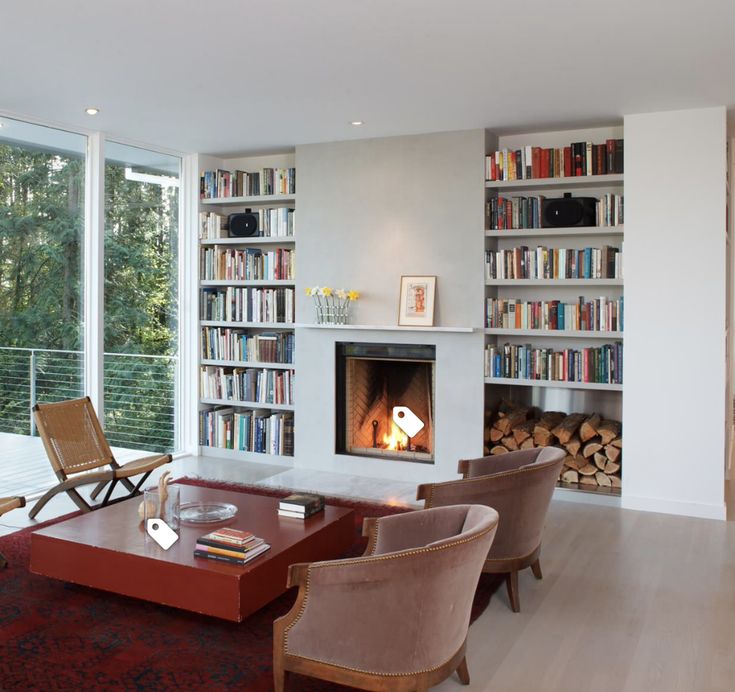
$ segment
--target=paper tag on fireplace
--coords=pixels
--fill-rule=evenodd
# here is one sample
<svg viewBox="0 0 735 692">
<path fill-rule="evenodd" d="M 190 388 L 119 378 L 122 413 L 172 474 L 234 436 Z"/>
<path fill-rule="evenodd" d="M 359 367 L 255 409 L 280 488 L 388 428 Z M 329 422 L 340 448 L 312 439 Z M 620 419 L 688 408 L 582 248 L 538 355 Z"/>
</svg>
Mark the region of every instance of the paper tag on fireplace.
<svg viewBox="0 0 735 692">
<path fill-rule="evenodd" d="M 163 520 L 152 518 L 147 520 L 146 529 L 149 536 L 162 548 L 167 551 L 179 538 L 178 534 L 166 524 Z"/>
<path fill-rule="evenodd" d="M 397 406 L 393 408 L 393 422 L 410 438 L 414 437 L 424 426 L 424 424 L 419 417 L 414 414 L 407 406 Z"/>
</svg>

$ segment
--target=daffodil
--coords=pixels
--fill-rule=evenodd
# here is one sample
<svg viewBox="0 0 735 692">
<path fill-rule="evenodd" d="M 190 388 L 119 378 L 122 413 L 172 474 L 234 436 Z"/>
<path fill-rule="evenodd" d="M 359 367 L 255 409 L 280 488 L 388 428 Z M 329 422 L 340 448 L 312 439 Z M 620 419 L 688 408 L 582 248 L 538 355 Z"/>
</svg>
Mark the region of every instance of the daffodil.
<svg viewBox="0 0 735 692">
<path fill-rule="evenodd" d="M 341 300 L 345 300 L 347 298 L 347 294 L 345 290 L 341 288 L 340 289 L 336 289 L 335 292 L 336 296 Z"/>
<path fill-rule="evenodd" d="M 360 295 L 358 291 L 350 290 L 347 294 L 347 298 L 351 301 L 355 301 L 359 299 Z"/>
<path fill-rule="evenodd" d="M 321 294 L 325 297 L 331 297 L 333 294 L 333 289 L 330 287 L 326 287 L 326 286 L 321 289 Z"/>
<path fill-rule="evenodd" d="M 311 287 L 307 287 L 305 290 L 306 295 L 310 297 L 313 295 L 313 290 Z"/>
</svg>

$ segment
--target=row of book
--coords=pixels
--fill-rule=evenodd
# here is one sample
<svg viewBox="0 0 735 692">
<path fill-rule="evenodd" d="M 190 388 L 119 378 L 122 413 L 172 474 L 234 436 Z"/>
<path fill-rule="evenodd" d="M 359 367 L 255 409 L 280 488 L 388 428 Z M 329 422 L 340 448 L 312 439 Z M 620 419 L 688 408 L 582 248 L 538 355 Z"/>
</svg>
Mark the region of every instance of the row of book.
<svg viewBox="0 0 735 692">
<path fill-rule="evenodd" d="M 200 319 L 218 321 L 264 323 L 294 323 L 294 288 L 253 288 L 227 287 L 225 288 L 203 288 L 200 309 Z"/>
<path fill-rule="evenodd" d="M 491 298 L 486 299 L 486 327 L 507 329 L 577 331 L 623 331 L 624 304 L 623 297 L 613 298 L 602 297 L 586 301 L 581 295 L 576 303 L 569 303 L 558 300 L 538 301 L 525 301 L 513 298 L 501 299 Z"/>
<path fill-rule="evenodd" d="M 235 565 L 243 565 L 267 551 L 271 546 L 262 538 L 256 536 L 249 532 L 227 527 L 223 527 L 198 538 L 195 545 L 194 552 L 195 557 L 222 562 Z"/>
<path fill-rule="evenodd" d="M 200 335 L 201 341 L 201 355 L 202 359 L 237 361 L 249 361 L 267 363 L 283 363 L 292 364 L 294 360 L 295 335 L 291 332 L 250 334 L 240 329 L 234 329 L 222 327 L 206 327 L 201 329 Z"/>
<path fill-rule="evenodd" d="M 529 345 L 506 344 L 502 346 L 488 345 L 485 351 L 485 376 L 529 380 L 616 384 L 622 384 L 623 370 L 623 346 L 621 341 L 597 347 L 557 350 Z"/>
<path fill-rule="evenodd" d="M 304 520 L 324 510 L 325 504 L 325 497 L 319 494 L 311 493 L 296 493 L 283 498 L 279 503 L 278 511 L 278 515 L 288 517 L 300 519 Z"/>
<path fill-rule="evenodd" d="M 202 171 L 200 175 L 200 198 L 205 199 L 215 199 L 248 196 L 261 196 L 277 194 L 295 194 L 295 168 L 271 168 L 267 167 L 255 172 L 248 172 L 239 170 L 231 171 L 220 169 L 212 171 Z"/>
<path fill-rule="evenodd" d="M 251 213 L 258 213 L 258 237 L 293 237 L 295 232 L 295 210 L 287 207 L 276 207 L 272 208 L 261 208 Z M 228 237 L 228 216 L 210 212 L 199 212 L 199 238 L 203 240 L 214 240 Z"/>
<path fill-rule="evenodd" d="M 493 198 L 486 203 L 487 227 L 491 230 L 526 229 L 536 229 L 542 227 L 542 208 L 545 197 L 541 196 L 528 196 L 504 197 L 500 196 Z M 609 227 L 622 225 L 624 221 L 624 195 L 606 194 L 599 198 L 596 204 L 596 227 Z"/>
<path fill-rule="evenodd" d="M 622 250 L 608 245 L 597 248 L 576 249 L 521 246 L 505 250 L 486 250 L 485 255 L 485 276 L 487 280 L 500 279 L 589 279 L 622 278 Z"/>
<path fill-rule="evenodd" d="M 624 139 L 607 139 L 605 143 L 577 142 L 558 148 L 544 148 L 529 145 L 515 149 L 505 148 L 486 156 L 486 168 L 485 173 L 487 181 L 506 181 L 528 179 L 573 177 L 623 173 L 624 164 Z"/>
<path fill-rule="evenodd" d="M 200 254 L 200 278 L 204 280 L 293 280 L 295 275 L 295 251 L 291 249 L 280 248 L 267 251 L 255 248 L 238 249 L 229 247 L 215 246 L 203 248 Z"/>
<path fill-rule="evenodd" d="M 294 420 L 293 413 L 258 409 L 238 409 L 231 407 L 220 407 L 201 411 L 199 415 L 199 438 L 200 446 L 275 455 L 294 456 Z"/>
<path fill-rule="evenodd" d="M 200 393 L 202 398 L 242 402 L 252 402 L 262 404 L 280 404 L 293 405 L 294 370 L 282 370 L 247 368 L 227 368 L 219 366 L 202 366 L 200 372 Z"/>
</svg>

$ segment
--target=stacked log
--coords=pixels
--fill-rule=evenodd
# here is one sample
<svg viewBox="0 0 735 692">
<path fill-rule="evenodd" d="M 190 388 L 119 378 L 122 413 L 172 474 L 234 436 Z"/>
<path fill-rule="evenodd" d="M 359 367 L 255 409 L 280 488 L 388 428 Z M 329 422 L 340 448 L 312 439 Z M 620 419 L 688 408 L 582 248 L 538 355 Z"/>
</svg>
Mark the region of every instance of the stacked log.
<svg viewBox="0 0 735 692">
<path fill-rule="evenodd" d="M 537 409 L 502 401 L 496 413 L 487 415 L 485 435 L 485 455 L 498 455 L 517 450 L 549 446 L 554 446 L 564 449 L 567 454 L 559 478 L 562 485 L 591 488 L 600 487 L 613 489 L 621 487 L 622 446 L 621 425 L 619 421 L 604 419 L 600 414 L 566 413 L 555 411 L 542 412 Z"/>
</svg>

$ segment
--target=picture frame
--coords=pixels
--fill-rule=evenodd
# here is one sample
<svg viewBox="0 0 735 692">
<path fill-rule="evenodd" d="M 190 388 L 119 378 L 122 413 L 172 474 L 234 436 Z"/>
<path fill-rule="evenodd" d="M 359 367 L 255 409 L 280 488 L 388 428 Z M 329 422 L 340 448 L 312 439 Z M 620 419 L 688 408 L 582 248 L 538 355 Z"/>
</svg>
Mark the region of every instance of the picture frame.
<svg viewBox="0 0 735 692">
<path fill-rule="evenodd" d="M 437 276 L 401 276 L 398 322 L 398 326 L 413 326 L 430 327 L 434 326 L 436 282 Z"/>
</svg>

